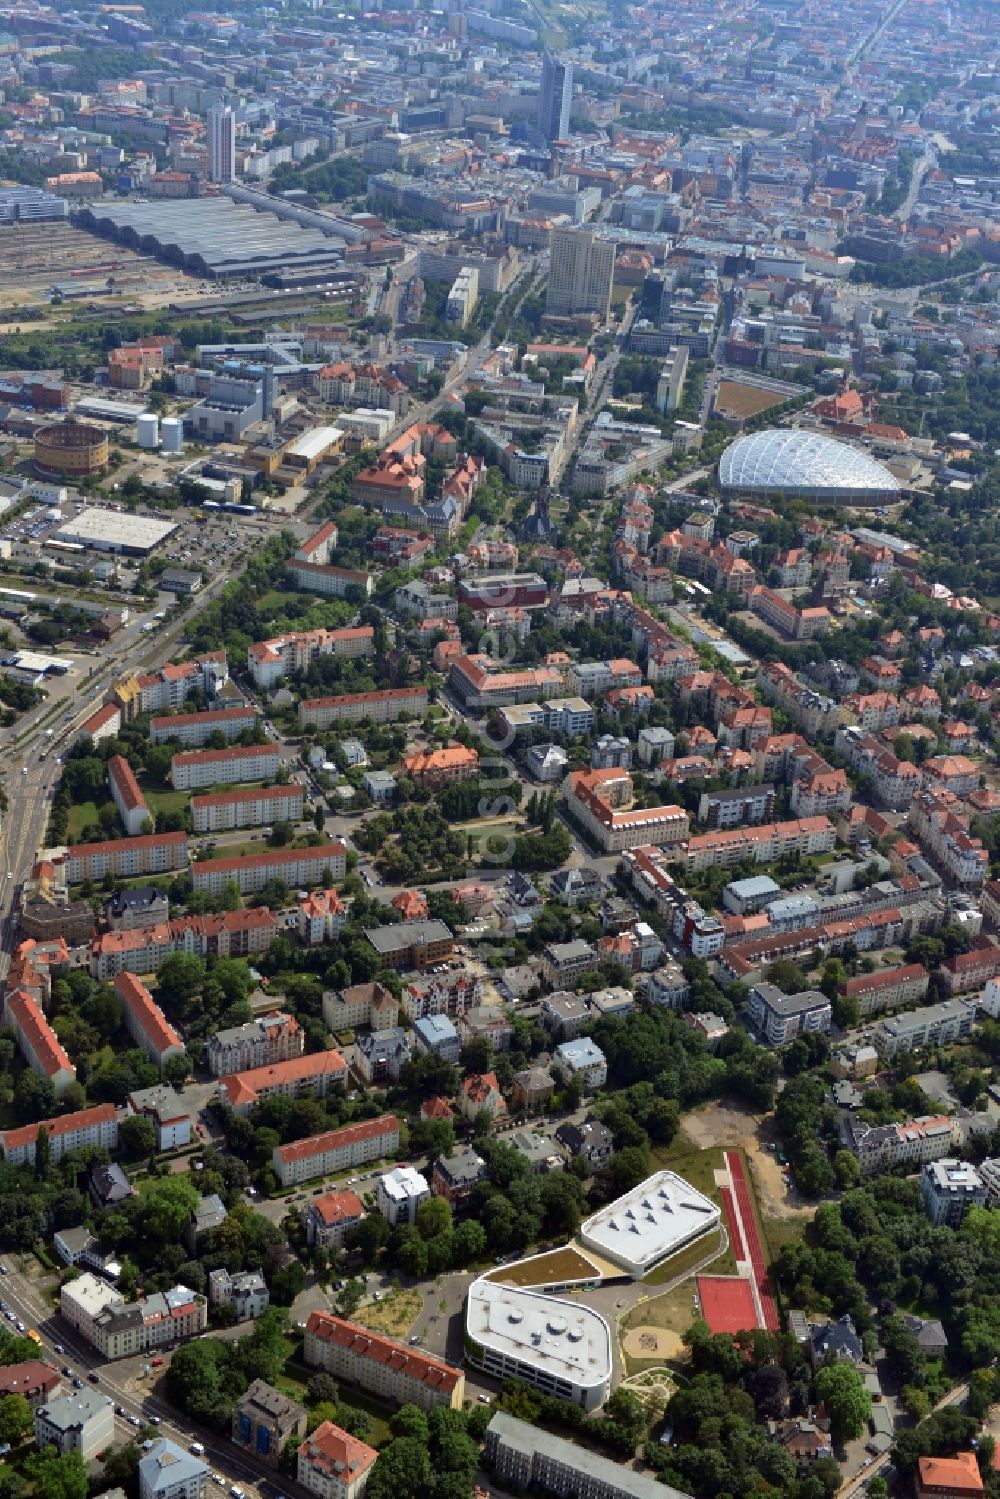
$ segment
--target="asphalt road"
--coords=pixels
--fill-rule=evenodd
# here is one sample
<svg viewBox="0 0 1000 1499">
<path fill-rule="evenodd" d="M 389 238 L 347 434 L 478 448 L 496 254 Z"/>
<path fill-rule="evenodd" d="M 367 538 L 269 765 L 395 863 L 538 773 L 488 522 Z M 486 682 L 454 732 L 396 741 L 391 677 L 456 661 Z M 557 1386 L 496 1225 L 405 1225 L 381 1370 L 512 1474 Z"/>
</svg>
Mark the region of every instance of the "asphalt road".
<svg viewBox="0 0 1000 1499">
<path fill-rule="evenodd" d="M 0 979 L 7 974 L 13 944 L 17 890 L 32 868 L 44 839 L 51 798 L 60 770 L 58 757 L 71 745 L 82 724 L 100 704 L 111 681 L 127 672 L 157 665 L 169 659 L 191 615 L 213 599 L 230 580 L 231 570 L 223 568 L 177 617 L 153 632 L 142 632 L 140 616 L 113 642 L 92 676 L 77 685 L 82 700 L 66 709 L 71 716 L 53 720 L 51 737 L 39 728 L 31 733 L 32 717 L 19 726 L 17 749 L 8 749 L 9 763 L 6 781 L 9 809 L 3 820 L 0 860 Z M 51 702 L 51 697 L 33 717 L 34 722 Z"/>
<path fill-rule="evenodd" d="M 60 1370 L 64 1365 L 85 1380 L 91 1371 L 98 1372 L 98 1388 L 127 1414 L 116 1415 L 115 1434 L 116 1446 L 136 1438 L 139 1428 L 127 1419 L 133 1415 L 141 1425 L 158 1425 L 158 1432 L 187 1450 L 192 1440 L 199 1440 L 206 1448 L 204 1461 L 226 1481 L 224 1487 L 215 1486 L 214 1492 L 221 1495 L 231 1484 L 240 1484 L 250 1499 L 262 1499 L 261 1480 L 273 1477 L 270 1469 L 234 1448 L 229 1442 L 188 1422 L 182 1427 L 156 1386 L 166 1364 L 157 1371 L 157 1382 L 142 1375 L 143 1360 L 133 1359 L 107 1363 L 51 1308 L 39 1290 L 18 1269 L 9 1255 L 4 1261 L 9 1272 L 0 1279 L 0 1299 L 26 1326 L 36 1328 L 43 1340 L 43 1357 Z M 298 1487 L 280 1479 L 282 1488 Z M 65 1351 L 56 1352 L 56 1343 Z"/>
</svg>

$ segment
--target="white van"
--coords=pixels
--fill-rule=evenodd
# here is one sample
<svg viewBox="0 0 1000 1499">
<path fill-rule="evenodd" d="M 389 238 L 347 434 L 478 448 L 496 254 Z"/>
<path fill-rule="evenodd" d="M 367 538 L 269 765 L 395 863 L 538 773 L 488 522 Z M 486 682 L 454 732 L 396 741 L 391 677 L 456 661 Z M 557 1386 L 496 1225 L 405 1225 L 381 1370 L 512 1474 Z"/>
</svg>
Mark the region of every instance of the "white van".
<svg viewBox="0 0 1000 1499">
<path fill-rule="evenodd" d="M 204 1445 L 198 1442 L 192 1442 L 189 1447 L 189 1452 L 196 1456 L 203 1456 L 205 1451 Z"/>
</svg>

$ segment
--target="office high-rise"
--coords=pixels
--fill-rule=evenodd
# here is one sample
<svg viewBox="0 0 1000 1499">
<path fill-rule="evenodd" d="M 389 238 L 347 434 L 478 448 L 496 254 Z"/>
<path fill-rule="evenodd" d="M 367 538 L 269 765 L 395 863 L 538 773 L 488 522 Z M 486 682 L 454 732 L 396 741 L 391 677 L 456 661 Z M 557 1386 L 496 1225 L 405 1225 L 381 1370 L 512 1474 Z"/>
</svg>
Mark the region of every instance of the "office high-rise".
<svg viewBox="0 0 1000 1499">
<path fill-rule="evenodd" d="M 232 182 L 236 176 L 236 159 L 235 152 L 236 120 L 232 109 L 225 105 L 214 105 L 209 109 L 207 120 L 208 148 L 208 177 L 212 182 Z"/>
<path fill-rule="evenodd" d="M 605 322 L 609 316 L 615 261 L 615 246 L 612 240 L 599 238 L 592 230 L 580 228 L 555 228 L 551 234 L 550 264 L 546 305 L 547 312 L 556 315 L 571 315 L 579 313 L 595 313 Z"/>
<path fill-rule="evenodd" d="M 547 50 L 543 55 L 541 85 L 539 97 L 538 126 L 545 139 L 550 141 L 564 139 L 568 136 L 573 84 L 573 71 L 571 63 L 562 63 Z"/>
</svg>

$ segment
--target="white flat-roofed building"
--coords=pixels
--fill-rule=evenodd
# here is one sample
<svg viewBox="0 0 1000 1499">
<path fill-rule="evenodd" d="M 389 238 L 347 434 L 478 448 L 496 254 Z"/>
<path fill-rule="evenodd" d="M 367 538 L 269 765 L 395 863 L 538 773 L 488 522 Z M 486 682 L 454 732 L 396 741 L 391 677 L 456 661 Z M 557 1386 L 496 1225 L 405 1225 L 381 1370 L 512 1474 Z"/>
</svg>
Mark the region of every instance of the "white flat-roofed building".
<svg viewBox="0 0 1000 1499">
<path fill-rule="evenodd" d="M 986 1207 L 988 1194 L 986 1185 L 973 1164 L 953 1158 L 945 1158 L 923 1164 L 920 1180 L 921 1193 L 928 1218 L 935 1226 L 946 1225 L 956 1228 L 960 1226 L 970 1207 Z"/>
<path fill-rule="evenodd" d="M 673 1172 L 661 1171 L 651 1176 L 627 1193 L 601 1209 L 582 1224 L 579 1236 L 582 1243 L 626 1270 L 635 1279 L 641 1278 L 662 1261 L 719 1224 L 720 1208 Z"/>
<path fill-rule="evenodd" d="M 468 1362 L 498 1379 L 517 1378 L 557 1398 L 568 1400 L 588 1411 L 598 1408 L 610 1396 L 612 1365 L 611 1332 L 604 1318 L 580 1301 L 570 1301 L 480 1278 L 469 1289 L 466 1305 L 465 1342 Z"/>
<path fill-rule="evenodd" d="M 556 1048 L 553 1057 L 553 1064 L 564 1081 L 578 1077 L 586 1094 L 603 1087 L 607 1080 L 607 1061 L 601 1049 L 590 1037 L 582 1036 L 563 1043 Z"/>
<path fill-rule="evenodd" d="M 922 1047 L 951 1044 L 969 1035 L 976 1019 L 976 1006 L 974 1001 L 954 997 L 935 1005 L 925 1006 L 914 1011 L 890 1016 L 882 1020 L 874 1030 L 873 1043 L 882 1059 L 889 1061 L 902 1054 Z"/>
<path fill-rule="evenodd" d="M 422 1202 L 428 1200 L 431 1194 L 428 1182 L 414 1167 L 399 1166 L 379 1177 L 376 1190 L 376 1204 L 379 1212 L 393 1226 L 403 1223 L 413 1225 L 417 1211 Z"/>
<path fill-rule="evenodd" d="M 65 522 L 48 540 L 76 543 L 92 550 L 120 552 L 138 556 L 148 555 L 178 529 L 178 521 L 166 521 L 121 510 L 116 511 L 88 505 L 74 518 Z"/>
<path fill-rule="evenodd" d="M 67 1322 L 84 1336 L 90 1344 L 94 1342 L 94 1325 L 97 1318 L 106 1310 L 124 1304 L 124 1296 L 104 1280 L 89 1271 L 62 1286 L 60 1293 L 60 1312 Z"/>
</svg>

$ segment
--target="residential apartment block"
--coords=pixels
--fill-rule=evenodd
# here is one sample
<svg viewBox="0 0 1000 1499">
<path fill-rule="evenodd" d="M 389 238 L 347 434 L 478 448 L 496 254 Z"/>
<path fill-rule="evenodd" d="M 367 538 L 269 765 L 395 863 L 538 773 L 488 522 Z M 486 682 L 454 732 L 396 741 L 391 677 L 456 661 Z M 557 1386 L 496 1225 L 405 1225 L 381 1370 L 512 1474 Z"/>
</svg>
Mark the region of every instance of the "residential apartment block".
<svg viewBox="0 0 1000 1499">
<path fill-rule="evenodd" d="M 397 1404 L 413 1404 L 426 1411 L 442 1405 L 461 1410 L 464 1398 L 464 1375 L 462 1371 L 424 1353 L 326 1313 L 313 1312 L 307 1320 L 302 1357 L 308 1366 L 325 1370 L 336 1378 L 368 1391 L 382 1399 Z"/>
<path fill-rule="evenodd" d="M 975 1166 L 969 1162 L 947 1157 L 924 1164 L 921 1174 L 920 1185 L 925 1211 L 932 1224 L 936 1226 L 946 1225 L 955 1228 L 959 1228 L 970 1207 L 986 1207 L 988 1195 L 987 1188 Z"/>
<path fill-rule="evenodd" d="M 680 853 L 682 865 L 691 873 L 707 868 L 730 867 L 742 862 L 771 863 L 788 854 L 797 852 L 804 857 L 833 850 L 836 839 L 835 828 L 825 815 L 747 828 L 714 832 L 692 836 Z"/>
<path fill-rule="evenodd" d="M 176 790 L 189 790 L 221 784 L 230 784 L 269 780 L 278 775 L 280 759 L 277 747 L 271 742 L 261 745 L 237 745 L 224 749 L 181 752 L 173 756 L 171 764 L 171 781 Z"/>
<path fill-rule="evenodd" d="M 969 1035 L 976 1017 L 976 1005 L 971 1001 L 959 998 L 953 998 L 938 1004 L 886 1018 L 875 1029 L 872 1041 L 883 1060 L 890 1061 L 900 1055 L 923 1047 L 949 1044 Z"/>
<path fill-rule="evenodd" d="M 188 838 L 185 832 L 144 834 L 129 838 L 73 845 L 53 860 L 54 865 L 61 866 L 68 884 L 75 885 L 87 880 L 99 882 L 109 875 L 126 879 L 148 874 L 166 873 L 186 867 L 188 863 Z"/>
<path fill-rule="evenodd" d="M 208 1303 L 206 1298 L 180 1284 L 163 1293 L 155 1293 L 138 1301 L 127 1303 L 121 1299 L 100 1312 L 94 1319 L 91 1342 L 106 1359 L 113 1360 L 151 1351 L 203 1333 L 207 1326 Z"/>
<path fill-rule="evenodd" d="M 572 817 L 604 853 L 614 853 L 644 845 L 673 847 L 684 842 L 689 832 L 689 818 L 683 808 L 675 804 L 639 809 L 632 809 L 633 782 L 627 771 L 614 768 L 606 770 L 575 771 L 571 773 L 564 784 L 564 795 L 567 809 Z"/>
<path fill-rule="evenodd" d="M 266 849 L 257 854 L 199 861 L 192 866 L 193 889 L 212 895 L 223 895 L 230 883 L 235 883 L 241 894 L 257 893 L 274 878 L 291 887 L 310 887 L 344 879 L 346 871 L 346 846 L 339 842 L 328 843 L 299 849 Z"/>
<path fill-rule="evenodd" d="M 85 1387 L 39 1405 L 34 1412 L 34 1437 L 38 1448 L 53 1446 L 62 1454 L 77 1453 L 87 1463 L 114 1444 L 115 1408 L 111 1399 L 95 1389 Z"/>
<path fill-rule="evenodd" d="M 298 1448 L 296 1456 L 296 1474 L 299 1484 L 319 1499 L 362 1499 L 370 1472 L 378 1457 L 378 1451 L 329 1421 L 323 1421 Z"/>
<path fill-rule="evenodd" d="M 702 793 L 698 809 L 698 821 L 710 829 L 727 828 L 761 824 L 769 821 L 773 817 L 775 794 L 773 785 L 764 784 Z"/>
<path fill-rule="evenodd" d="M 303 1056 L 305 1037 L 299 1022 L 291 1015 L 276 1011 L 238 1026 L 218 1031 L 209 1038 L 205 1050 L 205 1058 L 210 1071 L 217 1076 L 255 1069 Z"/>
<path fill-rule="evenodd" d="M 192 713 L 157 716 L 150 719 L 150 741 L 156 744 L 177 740 L 187 748 L 203 748 L 211 736 L 219 732 L 228 741 L 239 739 L 248 730 L 254 730 L 258 722 L 258 713 L 253 707 L 236 707 Z"/>
<path fill-rule="evenodd" d="M 871 1126 L 848 1114 L 842 1124 L 842 1143 L 857 1157 L 862 1175 L 870 1175 L 903 1166 L 912 1169 L 942 1158 L 949 1153 L 952 1143 L 951 1119 L 944 1115 L 919 1117 L 903 1124 Z"/>
<path fill-rule="evenodd" d="M 105 981 L 126 970 L 140 974 L 153 973 L 174 952 L 188 952 L 201 957 L 241 957 L 268 950 L 277 932 L 277 919 L 266 906 L 236 911 L 178 918 L 143 929 L 114 931 L 101 934 L 92 941 L 89 966 L 92 977 Z"/>
<path fill-rule="evenodd" d="M 393 1115 L 383 1115 L 375 1119 L 362 1121 L 317 1135 L 274 1147 L 272 1164 L 279 1181 L 283 1187 L 383 1158 L 396 1151 L 399 1144 L 399 1120 Z"/>
<path fill-rule="evenodd" d="M 268 826 L 280 822 L 298 823 L 303 817 L 304 791 L 300 783 L 290 782 L 285 785 L 259 787 L 193 796 L 189 803 L 194 833 L 225 831 L 247 827 Z"/>
<path fill-rule="evenodd" d="M 331 1050 L 293 1057 L 287 1060 L 219 1077 L 218 1088 L 220 1103 L 245 1116 L 256 1106 L 275 1096 L 296 1096 L 308 1090 L 322 1097 L 332 1088 L 344 1085 L 347 1077 L 347 1067 L 339 1051 Z"/>
<path fill-rule="evenodd" d="M 897 1008 L 925 998 L 929 984 L 929 973 L 922 964 L 910 964 L 892 969 L 880 970 L 873 973 L 860 975 L 846 983 L 842 992 L 848 997 L 857 1000 L 861 1017 Z"/>
<path fill-rule="evenodd" d="M 427 713 L 428 699 L 426 687 L 403 687 L 353 694 L 303 699 L 298 705 L 299 724 L 303 727 L 325 729 L 336 723 L 369 721 L 375 723 L 395 722 L 403 718 L 416 719 L 424 717 Z"/>
<path fill-rule="evenodd" d="M 494 1473 L 502 1486 L 515 1486 L 519 1492 L 544 1492 L 562 1499 L 688 1499 L 684 1494 L 659 1482 L 653 1475 L 641 1474 L 626 1466 L 504 1413 L 496 1412 L 486 1432 L 484 1452 L 488 1469 Z"/>
<path fill-rule="evenodd" d="M 323 995 L 323 1016 L 328 1029 L 335 1035 L 343 1031 L 394 1026 L 398 1022 L 399 1004 L 389 990 L 377 982 L 348 987 L 338 993 L 328 992 Z"/>
<path fill-rule="evenodd" d="M 132 837 L 140 834 L 147 825 L 152 826 L 152 818 L 133 771 L 127 760 L 119 754 L 110 758 L 107 763 L 108 781 L 112 796 L 127 834 Z"/>
<path fill-rule="evenodd" d="M 774 1047 L 783 1046 L 800 1034 L 808 1032 L 829 1033 L 832 1017 L 831 1004 L 828 998 L 818 991 L 806 991 L 793 995 L 787 995 L 771 983 L 758 983 L 750 989 L 747 1004 L 747 1017 L 762 1039 Z"/>
<path fill-rule="evenodd" d="M 326 890 L 314 890 L 299 899 L 297 929 L 300 940 L 306 945 L 313 946 L 333 941 L 338 937 L 346 921 L 347 908 L 334 887 Z"/>
<path fill-rule="evenodd" d="M 167 1019 L 145 985 L 132 972 L 124 971 L 116 976 L 114 983 L 115 993 L 121 1005 L 126 1027 L 140 1049 L 144 1051 L 157 1066 L 162 1075 L 166 1061 L 172 1056 L 185 1056 L 184 1044 L 180 1036 Z"/>
<path fill-rule="evenodd" d="M 348 658 L 371 656 L 374 652 L 374 630 L 370 625 L 337 630 L 320 629 L 302 632 L 293 632 L 264 641 L 251 644 L 248 650 L 248 667 L 257 688 L 269 689 L 290 670 L 304 670 L 315 660 L 324 655 Z"/>
<path fill-rule="evenodd" d="M 306 1239 L 309 1244 L 324 1248 L 339 1249 L 343 1247 L 346 1234 L 360 1223 L 366 1214 L 364 1205 L 354 1192 L 347 1190 L 333 1190 L 311 1198 L 305 1212 Z"/>
<path fill-rule="evenodd" d="M 50 1081 L 58 1099 L 76 1079 L 76 1069 L 35 999 L 22 988 L 5 994 L 3 1006 L 4 1027 L 13 1031 L 16 1043 L 27 1064 L 40 1076 Z"/>
<path fill-rule="evenodd" d="M 13 1166 L 33 1165 L 39 1131 L 44 1127 L 48 1136 L 49 1156 L 54 1165 L 65 1153 L 78 1148 L 90 1147 L 115 1152 L 118 1144 L 118 1114 L 113 1104 L 106 1103 L 34 1124 L 20 1126 L 0 1132 L 0 1150 L 5 1161 Z"/>
</svg>

